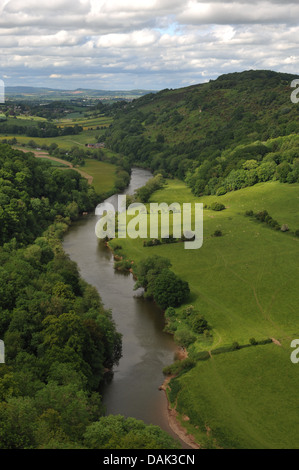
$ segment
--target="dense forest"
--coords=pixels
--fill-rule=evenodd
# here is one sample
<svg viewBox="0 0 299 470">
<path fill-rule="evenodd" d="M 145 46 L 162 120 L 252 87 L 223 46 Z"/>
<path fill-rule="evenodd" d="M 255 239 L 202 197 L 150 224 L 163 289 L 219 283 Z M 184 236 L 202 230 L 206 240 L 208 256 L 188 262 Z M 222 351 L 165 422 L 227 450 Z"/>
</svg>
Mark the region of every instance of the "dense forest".
<svg viewBox="0 0 299 470">
<path fill-rule="evenodd" d="M 291 102 L 291 82 L 296 76 L 268 71 L 248 71 L 223 75 L 216 80 L 206 83 L 176 90 L 167 89 L 155 94 L 149 94 L 123 107 L 116 117 L 113 126 L 107 130 L 105 137 L 107 146 L 114 150 L 127 156 L 131 162 L 149 168 L 154 172 L 185 180 L 196 196 L 214 194 L 221 195 L 227 192 L 270 180 L 292 183 L 299 181 L 299 139 L 297 135 L 299 117 L 298 107 Z"/>
<path fill-rule="evenodd" d="M 139 420 L 117 416 L 105 416 L 99 389 L 106 372 L 118 363 L 122 353 L 121 336 L 117 331 L 110 311 L 105 310 L 96 290 L 80 278 L 76 264 L 69 259 L 62 249 L 61 240 L 70 223 L 81 213 L 94 207 L 96 199 L 95 192 L 75 170 L 63 171 L 51 168 L 50 164 L 5 145 L 0 145 L 0 237 L 0 337 L 5 342 L 5 363 L 0 366 L 0 449 L 59 448 L 170 448 L 178 446 L 167 434 L 155 426 L 147 426 Z"/>
</svg>

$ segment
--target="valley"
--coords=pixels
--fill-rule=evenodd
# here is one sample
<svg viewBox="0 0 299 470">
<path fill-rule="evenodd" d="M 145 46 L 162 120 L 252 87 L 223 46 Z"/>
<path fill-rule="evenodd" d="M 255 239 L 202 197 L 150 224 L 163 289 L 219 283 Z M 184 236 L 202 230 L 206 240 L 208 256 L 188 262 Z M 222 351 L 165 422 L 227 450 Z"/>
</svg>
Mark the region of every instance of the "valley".
<svg viewBox="0 0 299 470">
<path fill-rule="evenodd" d="M 186 250 L 180 239 L 166 243 L 161 240 L 120 238 L 105 240 L 115 256 L 115 272 L 132 273 L 139 287 L 143 287 L 146 301 L 155 302 L 165 331 L 185 353 L 184 358 L 165 365 L 164 374 L 167 379 L 166 392 L 169 404 L 180 424 L 194 439 L 200 448 L 259 449 L 298 448 L 298 365 L 291 362 L 291 342 L 299 336 L 298 295 L 299 215 L 299 107 L 290 101 L 292 75 L 266 71 L 250 71 L 219 76 L 216 80 L 175 90 L 168 89 L 134 98 L 92 102 L 53 100 L 43 97 L 43 107 L 36 98 L 10 97 L 0 117 L 0 142 L 31 152 L 45 161 L 49 156 L 48 168 L 59 179 L 59 173 L 79 172 L 85 178 L 73 194 L 79 209 L 68 206 L 74 222 L 83 211 L 83 198 L 79 197 L 80 187 L 96 205 L 111 195 L 122 192 L 129 184 L 132 168 L 148 169 L 154 177 L 130 196 L 129 202 L 142 202 L 148 209 L 150 203 L 203 203 L 204 246 L 197 250 Z M 185 292 L 179 299 L 174 294 L 185 286 Z M 3 178 L 11 177 L 3 169 Z"/>
</svg>

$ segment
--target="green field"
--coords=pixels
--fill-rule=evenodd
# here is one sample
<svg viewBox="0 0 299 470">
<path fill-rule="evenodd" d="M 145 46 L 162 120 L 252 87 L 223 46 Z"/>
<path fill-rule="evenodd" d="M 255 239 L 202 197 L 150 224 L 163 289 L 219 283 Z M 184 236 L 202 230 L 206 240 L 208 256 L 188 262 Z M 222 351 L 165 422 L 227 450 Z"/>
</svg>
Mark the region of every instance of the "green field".
<svg viewBox="0 0 299 470">
<path fill-rule="evenodd" d="M 109 127 L 109 125 L 113 122 L 113 118 L 111 117 L 105 117 L 107 116 L 84 118 L 83 116 L 75 117 L 75 115 L 70 115 L 64 119 L 55 122 L 56 125 L 60 127 L 77 125 L 81 126 L 85 129 L 83 130 L 88 130 L 88 128 L 105 127 Z"/>
<path fill-rule="evenodd" d="M 97 141 L 96 138 L 100 133 L 102 131 L 94 130 L 87 130 L 78 135 L 70 136 L 64 136 L 44 138 L 35 137 L 31 137 L 20 135 L 15 136 L 15 135 L 0 134 L 0 140 L 4 138 L 8 140 L 16 137 L 18 144 L 28 144 L 28 142 L 33 141 L 39 146 L 41 147 L 44 145 L 49 146 L 53 143 L 56 143 L 59 147 L 63 149 L 68 150 L 75 146 L 85 148 L 85 143 L 94 143 Z"/>
<path fill-rule="evenodd" d="M 109 191 L 113 189 L 116 178 L 115 172 L 116 166 L 109 163 L 92 160 L 86 160 L 84 166 L 77 168 L 87 173 L 93 177 L 93 181 L 92 184 L 98 194 L 102 194 Z"/>
<path fill-rule="evenodd" d="M 177 396 L 177 408 L 182 415 L 188 416 L 195 426 L 190 426 L 190 430 L 204 446 L 228 448 L 241 448 L 245 449 L 258 448 L 272 449 L 279 448 L 298 448 L 298 388 L 299 384 L 298 373 L 298 364 L 292 364 L 290 360 L 290 352 L 288 347 L 280 347 L 272 344 L 261 346 L 256 346 L 216 356 L 208 361 L 198 363 L 196 367 L 176 380 L 178 384 L 176 388 L 182 387 Z"/>
<path fill-rule="evenodd" d="M 42 138 L 38 137 L 31 137 L 24 135 L 0 134 L 0 138 L 9 140 L 15 137 L 17 140 L 18 144 L 28 144 L 28 142 L 33 141 L 40 147 L 44 145 L 49 146 L 53 143 L 56 143 L 62 149 L 68 150 L 75 146 L 85 148 L 85 144 L 92 143 L 96 143 L 98 138 L 104 133 L 106 128 L 111 124 L 113 119 L 105 116 L 93 118 L 84 118 L 83 116 L 78 118 L 66 118 L 52 123 L 59 127 L 66 127 L 64 126 L 72 127 L 76 125 L 82 126 L 84 131 L 79 134 L 63 136 Z M 6 124 L 21 124 L 25 126 L 36 126 L 37 121 L 46 121 L 46 119 L 35 116 L 19 116 L 16 118 L 9 118 L 6 120 Z"/>
<path fill-rule="evenodd" d="M 53 167 L 64 168 L 69 168 L 69 166 L 68 165 L 57 161 L 51 160 L 49 158 L 45 157 L 38 157 L 40 158 L 47 161 L 47 162 L 51 162 L 50 163 Z"/>
<path fill-rule="evenodd" d="M 212 359 L 197 363 L 196 367 L 177 379 L 175 398 L 178 410 L 189 417 L 193 432 L 200 435 L 199 441 L 206 444 L 207 433 L 202 434 L 206 425 L 209 430 L 209 445 L 228 447 L 299 447 L 296 438 L 299 428 L 295 418 L 295 404 L 299 381 L 299 365 L 293 365 L 290 360 L 290 341 L 299 337 L 298 292 L 298 273 L 299 239 L 291 233 L 299 228 L 299 184 L 288 185 L 275 182 L 264 183 L 219 197 L 213 196 L 195 198 L 183 182 L 170 180 L 166 188 L 153 194 L 152 202 L 201 202 L 208 207 L 215 200 L 222 202 L 227 208 L 221 212 L 204 209 L 204 243 L 200 250 L 185 250 L 183 243 L 144 248 L 142 240 L 114 240 L 110 244 L 122 245 L 124 254 L 137 262 L 148 255 L 157 254 L 171 259 L 173 271 L 189 283 L 191 291 L 189 302 L 203 314 L 212 328 L 212 339 L 208 341 L 199 339 L 190 349 L 191 356 L 208 348 Z M 244 216 L 245 211 L 251 209 L 255 212 L 266 209 L 280 224 L 289 224 L 290 232 L 275 231 L 266 225 Z M 212 352 L 218 348 L 231 346 L 234 341 L 248 348 L 216 355 Z M 270 338 L 280 341 L 281 345 L 267 344 L 260 346 L 249 346 L 249 341 L 253 336 L 258 342 Z M 212 236 L 216 229 L 222 231 L 223 237 Z"/>
</svg>

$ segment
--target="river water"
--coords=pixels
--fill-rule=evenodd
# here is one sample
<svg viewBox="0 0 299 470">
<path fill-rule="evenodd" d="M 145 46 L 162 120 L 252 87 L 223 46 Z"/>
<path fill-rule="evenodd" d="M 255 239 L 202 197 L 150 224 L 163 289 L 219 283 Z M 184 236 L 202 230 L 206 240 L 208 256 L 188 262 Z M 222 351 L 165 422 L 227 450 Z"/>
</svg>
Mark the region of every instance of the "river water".
<svg viewBox="0 0 299 470">
<path fill-rule="evenodd" d="M 114 260 L 110 250 L 95 236 L 95 228 L 98 216 L 91 214 L 73 224 L 65 236 L 63 245 L 65 250 L 78 265 L 82 277 L 90 284 L 96 287 L 102 299 L 105 308 L 111 309 L 117 329 L 123 336 L 123 355 L 118 366 L 114 367 L 112 380 L 104 386 L 102 393 L 103 399 L 107 414 L 120 414 L 144 420 L 148 424 L 155 424 L 173 435 L 168 423 L 167 412 L 167 401 L 164 393 L 158 389 L 164 380 L 162 371 L 165 366 L 171 364 L 174 360 L 176 346 L 171 336 L 163 332 L 164 322 L 163 315 L 160 309 L 152 302 L 136 297 L 136 293 L 133 289 L 135 282 L 131 274 L 126 275 L 113 269 Z M 133 194 L 136 189 L 144 185 L 152 175 L 148 170 L 133 168 L 129 187 L 122 194 Z M 113 204 L 117 204 L 117 195 L 105 200 Z"/>
</svg>

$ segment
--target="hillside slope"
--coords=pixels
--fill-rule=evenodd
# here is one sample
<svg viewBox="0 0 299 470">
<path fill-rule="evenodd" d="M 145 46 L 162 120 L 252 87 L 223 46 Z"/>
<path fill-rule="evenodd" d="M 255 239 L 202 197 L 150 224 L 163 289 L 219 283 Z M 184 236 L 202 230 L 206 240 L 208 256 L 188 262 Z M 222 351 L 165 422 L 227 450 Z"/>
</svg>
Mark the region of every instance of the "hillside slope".
<svg viewBox="0 0 299 470">
<path fill-rule="evenodd" d="M 149 94 L 124 106 L 105 135 L 107 146 L 124 155 L 132 163 L 151 168 L 152 171 L 186 180 L 196 195 L 222 193 L 272 179 L 280 179 L 291 183 L 299 180 L 298 166 L 299 142 L 296 134 L 299 129 L 299 107 L 291 102 L 291 82 L 296 76 L 268 71 L 247 71 L 220 76 L 216 81 L 175 90 L 164 90 L 156 94 Z"/>
</svg>

